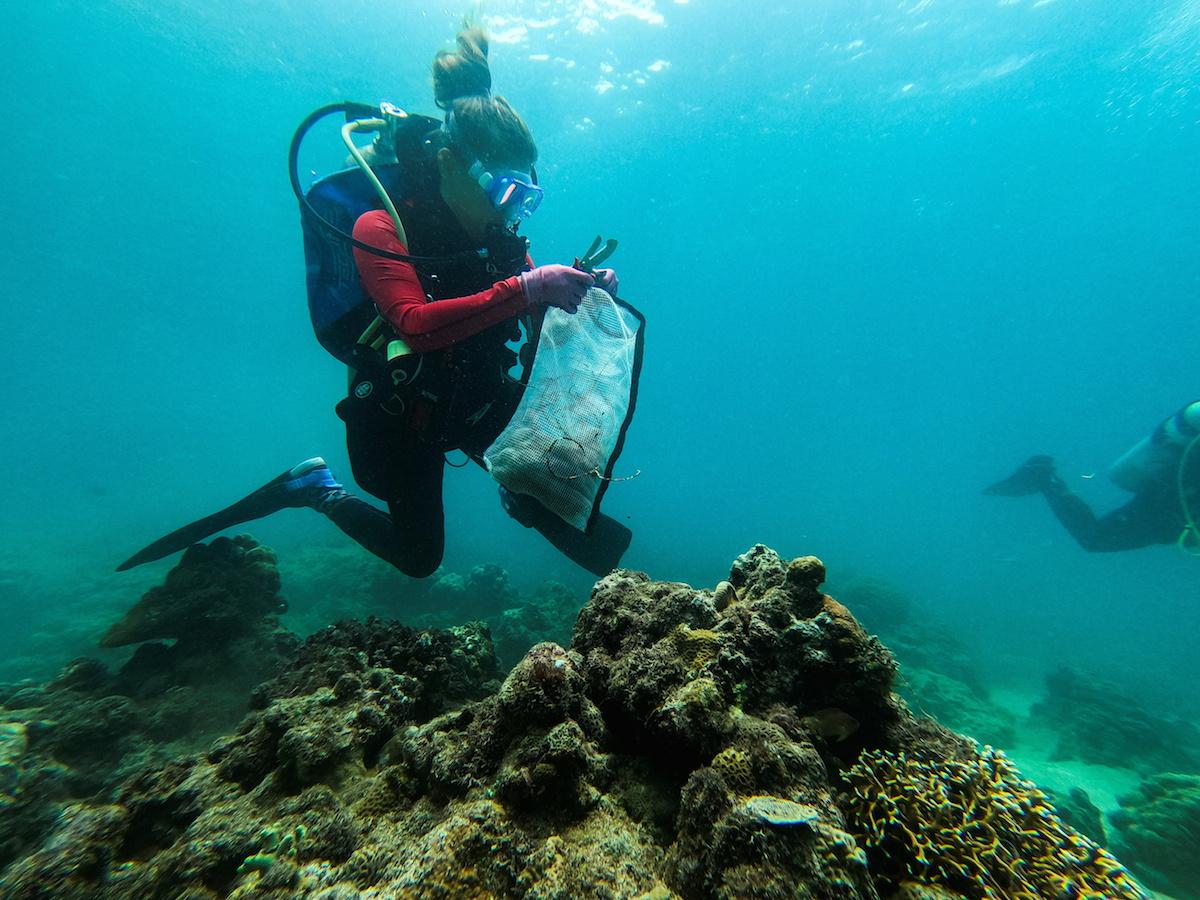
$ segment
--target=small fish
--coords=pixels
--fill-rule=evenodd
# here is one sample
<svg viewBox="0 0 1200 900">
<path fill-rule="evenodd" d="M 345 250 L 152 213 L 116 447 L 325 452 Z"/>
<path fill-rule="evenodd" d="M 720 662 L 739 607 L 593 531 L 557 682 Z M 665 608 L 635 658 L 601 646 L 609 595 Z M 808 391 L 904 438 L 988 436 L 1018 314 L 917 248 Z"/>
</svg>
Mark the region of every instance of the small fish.
<svg viewBox="0 0 1200 900">
<path fill-rule="evenodd" d="M 824 708 L 801 718 L 801 723 L 811 731 L 825 739 L 839 742 L 845 740 L 858 730 L 859 722 L 853 717 L 838 708 Z"/>
</svg>

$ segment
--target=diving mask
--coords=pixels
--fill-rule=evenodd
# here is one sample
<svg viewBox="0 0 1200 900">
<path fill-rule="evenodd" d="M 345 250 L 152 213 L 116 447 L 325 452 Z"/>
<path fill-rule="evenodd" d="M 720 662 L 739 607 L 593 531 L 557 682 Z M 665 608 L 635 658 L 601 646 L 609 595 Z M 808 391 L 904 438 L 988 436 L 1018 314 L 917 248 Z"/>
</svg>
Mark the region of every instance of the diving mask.
<svg viewBox="0 0 1200 900">
<path fill-rule="evenodd" d="M 536 174 L 510 169 L 496 169 L 492 171 L 485 169 L 483 163 L 477 160 L 468 168 L 468 173 L 481 187 L 494 207 L 504 213 L 507 220 L 511 225 L 532 215 L 540 205 L 545 192 L 536 182 Z"/>
</svg>

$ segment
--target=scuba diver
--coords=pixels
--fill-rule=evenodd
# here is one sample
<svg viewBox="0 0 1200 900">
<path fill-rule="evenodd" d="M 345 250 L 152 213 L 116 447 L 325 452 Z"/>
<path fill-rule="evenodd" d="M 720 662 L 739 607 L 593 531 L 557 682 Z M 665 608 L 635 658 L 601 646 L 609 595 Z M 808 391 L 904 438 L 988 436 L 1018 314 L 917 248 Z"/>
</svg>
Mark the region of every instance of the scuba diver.
<svg viewBox="0 0 1200 900">
<path fill-rule="evenodd" d="M 1109 477 L 1118 486 L 1135 494 L 1126 504 L 1098 518 L 1083 499 L 1071 492 L 1056 472 L 1051 456 L 1032 456 L 1010 476 L 984 489 L 985 494 L 1003 496 L 1043 495 L 1060 523 L 1083 549 L 1090 552 L 1114 552 L 1173 542 L 1190 555 L 1200 555 L 1200 530 L 1196 524 L 1200 508 L 1200 401 L 1195 401 L 1160 423 L 1153 432 L 1124 454 L 1109 470 Z"/>
<path fill-rule="evenodd" d="M 310 310 L 318 327 L 314 299 L 338 277 L 348 311 L 317 331 L 322 344 L 351 367 L 350 392 L 339 405 L 355 482 L 388 506 L 386 512 L 348 493 L 319 456 L 297 464 L 232 505 L 160 538 L 117 567 L 121 571 L 181 550 L 221 530 L 289 508 L 308 507 L 324 515 L 360 545 L 413 578 L 427 577 L 440 566 L 444 549 L 443 477 L 447 452 L 458 448 L 476 461 L 511 419 L 525 384 L 508 373 L 519 363 L 528 373 L 542 317 L 551 306 L 573 315 L 593 284 L 615 295 L 619 283 L 613 270 L 589 264 L 533 266 L 517 226 L 537 209 L 543 195 L 534 168 L 538 152 L 526 123 L 503 97 L 492 94 L 486 32 L 468 21 L 456 36 L 457 49 L 440 51 L 433 61 L 434 98 L 445 120 L 410 114 L 384 103 L 387 121 L 377 121 L 375 145 L 356 149 L 343 128 L 343 138 L 363 169 L 341 173 L 376 186 L 350 215 L 353 240 L 332 241 L 308 220 L 329 224 L 299 192 L 295 162 L 303 130 L 326 110 L 317 111 L 298 132 L 292 148 L 293 185 L 309 218 L 302 217 L 309 268 Z M 586 532 L 570 526 L 533 498 L 501 488 L 502 505 L 512 518 L 539 531 L 569 558 L 598 576 L 615 569 L 630 541 L 632 532 L 597 509 Z M 348 180 L 330 176 L 328 191 L 346 193 Z M 508 345 L 520 338 L 522 321 L 530 338 L 519 354 Z M 381 169 L 378 178 L 358 150 L 364 150 Z"/>
</svg>

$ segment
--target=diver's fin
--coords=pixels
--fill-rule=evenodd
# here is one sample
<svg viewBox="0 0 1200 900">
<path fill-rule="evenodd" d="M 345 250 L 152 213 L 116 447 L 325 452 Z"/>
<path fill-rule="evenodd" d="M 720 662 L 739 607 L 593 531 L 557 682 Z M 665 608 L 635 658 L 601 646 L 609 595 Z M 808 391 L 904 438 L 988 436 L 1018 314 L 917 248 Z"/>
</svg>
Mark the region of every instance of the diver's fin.
<svg viewBox="0 0 1200 900">
<path fill-rule="evenodd" d="M 171 554 L 185 549 L 211 535 L 249 519 L 239 515 L 237 511 L 244 501 L 239 502 L 219 512 L 188 524 L 154 541 L 117 566 L 116 572 L 124 571 L 165 557 Z"/>
<path fill-rule="evenodd" d="M 632 531 L 601 512 L 589 533 L 585 534 L 567 523 L 534 498 L 527 495 L 513 493 L 502 487 L 500 491 L 502 503 L 506 512 L 524 526 L 534 528 L 563 554 L 598 578 L 607 575 L 618 566 L 632 539 Z"/>
<path fill-rule="evenodd" d="M 1051 456 L 1039 455 L 1028 458 L 1012 475 L 985 488 L 983 494 L 1005 496 L 1025 496 L 1041 492 L 1048 486 L 1055 473 L 1053 460 Z"/>
<path fill-rule="evenodd" d="M 116 571 L 123 571 L 156 560 L 185 549 L 211 535 L 236 525 L 266 516 L 286 507 L 315 506 L 323 500 L 344 495 L 340 485 L 336 482 L 322 458 L 314 457 L 293 466 L 242 499 L 217 512 L 188 524 L 156 540 L 119 565 Z"/>
<path fill-rule="evenodd" d="M 601 513 L 587 535 L 568 525 L 556 516 L 545 526 L 540 523 L 534 526 L 545 538 L 571 560 L 597 577 L 603 577 L 619 566 L 621 559 L 631 543 L 632 531 L 612 518 Z"/>
</svg>

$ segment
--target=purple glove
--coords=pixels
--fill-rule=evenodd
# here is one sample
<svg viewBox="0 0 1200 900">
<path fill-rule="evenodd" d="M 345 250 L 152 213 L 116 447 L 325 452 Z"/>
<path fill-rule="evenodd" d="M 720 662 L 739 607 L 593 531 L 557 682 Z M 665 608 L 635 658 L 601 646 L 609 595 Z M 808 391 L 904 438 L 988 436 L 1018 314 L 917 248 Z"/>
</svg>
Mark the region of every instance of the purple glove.
<svg viewBox="0 0 1200 900">
<path fill-rule="evenodd" d="M 564 310 L 569 313 L 575 313 L 588 288 L 596 281 L 593 275 L 565 265 L 553 264 L 535 268 L 519 275 L 522 289 L 531 307 L 553 306 Z"/>
<path fill-rule="evenodd" d="M 603 289 L 615 297 L 618 293 L 619 289 L 619 280 L 614 270 L 609 268 L 599 268 L 594 270 L 595 280 L 596 286 Z"/>
</svg>

